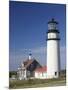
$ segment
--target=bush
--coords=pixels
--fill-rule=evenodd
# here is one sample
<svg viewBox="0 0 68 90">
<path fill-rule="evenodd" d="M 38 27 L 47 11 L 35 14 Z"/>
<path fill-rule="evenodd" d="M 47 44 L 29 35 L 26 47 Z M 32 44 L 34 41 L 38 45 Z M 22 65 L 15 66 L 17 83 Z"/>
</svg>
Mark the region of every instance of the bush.
<svg viewBox="0 0 68 90">
<path fill-rule="evenodd" d="M 17 72 L 15 71 L 10 71 L 9 74 L 9 78 L 13 77 L 11 76 L 13 75 L 17 76 Z"/>
</svg>

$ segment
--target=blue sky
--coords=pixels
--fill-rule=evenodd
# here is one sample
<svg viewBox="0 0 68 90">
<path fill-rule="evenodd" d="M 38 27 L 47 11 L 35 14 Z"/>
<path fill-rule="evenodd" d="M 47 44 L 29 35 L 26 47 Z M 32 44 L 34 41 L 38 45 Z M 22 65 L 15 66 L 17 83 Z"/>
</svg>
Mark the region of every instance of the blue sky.
<svg viewBox="0 0 68 90">
<path fill-rule="evenodd" d="M 64 69 L 65 67 L 66 60 L 65 55 L 66 55 L 65 46 L 66 45 L 65 42 L 66 35 L 65 37 L 66 29 L 66 22 L 65 18 L 66 19 L 65 10 L 65 8 L 66 10 L 65 5 L 55 4 L 33 3 L 12 1 L 10 1 L 9 8 L 9 21 L 10 19 L 9 24 L 10 25 L 9 32 L 10 36 L 9 37 L 10 52 L 9 57 L 9 69 L 12 70 L 17 70 L 17 69 L 23 61 L 24 59 L 25 61 L 28 57 L 28 55 L 31 51 L 32 55 L 32 57 L 36 58 L 38 62 L 42 64 L 42 65 L 46 65 L 46 53 L 47 55 L 46 48 L 47 48 L 46 43 L 47 45 L 46 40 L 47 35 L 46 33 L 48 29 L 47 24 L 48 21 L 52 19 L 50 18 L 55 18 L 59 23 L 59 28 L 61 41 L 60 39 L 60 57 L 61 65 L 61 69 Z"/>
</svg>

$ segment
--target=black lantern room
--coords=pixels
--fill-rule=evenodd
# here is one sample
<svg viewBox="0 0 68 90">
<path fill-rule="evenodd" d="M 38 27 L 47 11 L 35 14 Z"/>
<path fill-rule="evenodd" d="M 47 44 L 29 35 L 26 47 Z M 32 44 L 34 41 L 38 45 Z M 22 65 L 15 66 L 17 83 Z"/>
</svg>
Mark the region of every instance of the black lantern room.
<svg viewBox="0 0 68 90">
<path fill-rule="evenodd" d="M 48 37 L 46 40 L 60 40 L 59 37 L 59 35 L 58 24 L 57 20 L 56 22 L 54 18 L 52 18 L 48 23 L 48 29 L 47 33 Z"/>
</svg>

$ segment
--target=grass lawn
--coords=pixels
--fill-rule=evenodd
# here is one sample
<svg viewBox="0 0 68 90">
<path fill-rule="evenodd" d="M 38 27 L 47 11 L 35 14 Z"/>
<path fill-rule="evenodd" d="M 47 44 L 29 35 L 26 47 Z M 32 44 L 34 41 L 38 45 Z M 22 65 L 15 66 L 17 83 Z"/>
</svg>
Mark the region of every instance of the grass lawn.
<svg viewBox="0 0 68 90">
<path fill-rule="evenodd" d="M 9 86 L 10 90 L 12 88 L 19 88 L 17 89 L 22 88 L 32 88 L 43 87 L 56 86 L 62 86 L 66 85 L 66 81 L 65 78 L 61 78 L 57 79 L 49 79 L 45 80 L 47 79 L 42 80 L 38 79 L 30 80 L 32 79 L 26 80 L 15 80 L 9 81 Z"/>
</svg>

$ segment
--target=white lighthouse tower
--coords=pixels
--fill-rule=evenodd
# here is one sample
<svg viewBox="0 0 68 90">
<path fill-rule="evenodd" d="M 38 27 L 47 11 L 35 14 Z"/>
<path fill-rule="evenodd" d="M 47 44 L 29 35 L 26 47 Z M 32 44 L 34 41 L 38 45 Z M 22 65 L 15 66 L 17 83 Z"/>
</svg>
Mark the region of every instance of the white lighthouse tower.
<svg viewBox="0 0 68 90">
<path fill-rule="evenodd" d="M 48 22 L 48 26 L 47 39 L 47 78 L 58 78 L 59 77 L 60 65 L 60 50 L 59 41 L 60 41 L 58 27 L 58 22 L 56 22 L 53 18 L 52 20 Z"/>
</svg>

